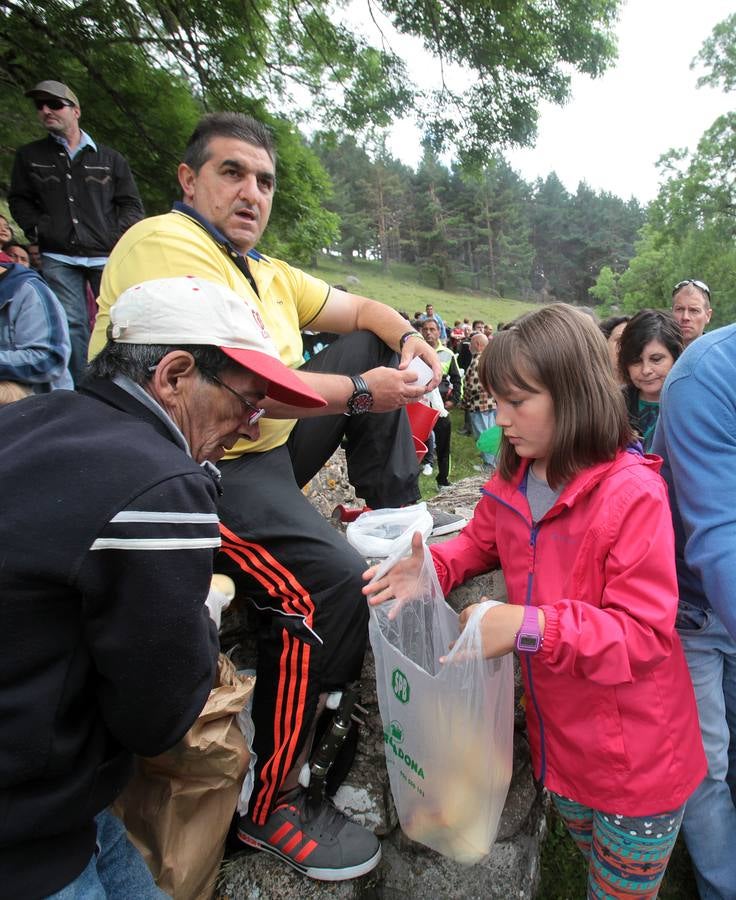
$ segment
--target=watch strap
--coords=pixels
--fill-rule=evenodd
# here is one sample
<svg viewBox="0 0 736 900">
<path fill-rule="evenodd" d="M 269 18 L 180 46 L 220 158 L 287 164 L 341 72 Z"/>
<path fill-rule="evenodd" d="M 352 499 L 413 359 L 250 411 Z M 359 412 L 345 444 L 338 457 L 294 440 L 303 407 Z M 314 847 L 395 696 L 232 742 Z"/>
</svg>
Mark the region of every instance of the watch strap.
<svg viewBox="0 0 736 900">
<path fill-rule="evenodd" d="M 349 376 L 353 384 L 354 388 L 354 392 L 364 392 L 371 393 L 361 374 Z"/>
<path fill-rule="evenodd" d="M 516 648 L 518 652 L 527 653 L 536 653 L 540 649 L 542 642 L 542 636 L 540 632 L 539 625 L 538 615 L 536 607 L 527 604 L 524 608 L 523 618 L 521 626 L 516 636 Z"/>
</svg>

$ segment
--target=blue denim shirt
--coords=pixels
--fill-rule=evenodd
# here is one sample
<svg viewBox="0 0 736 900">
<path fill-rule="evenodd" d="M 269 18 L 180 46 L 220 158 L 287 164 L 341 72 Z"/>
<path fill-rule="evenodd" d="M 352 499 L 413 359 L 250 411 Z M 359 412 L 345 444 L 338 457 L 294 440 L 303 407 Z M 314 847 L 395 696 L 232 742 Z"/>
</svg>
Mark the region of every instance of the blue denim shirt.
<svg viewBox="0 0 736 900">
<path fill-rule="evenodd" d="M 736 324 L 711 332 L 695 340 L 677 361 L 667 378 L 660 399 L 660 414 L 652 450 L 664 458 L 662 473 L 668 484 L 675 531 L 678 580 L 681 600 L 701 608 L 713 608 L 732 636 L 736 638 Z"/>
</svg>

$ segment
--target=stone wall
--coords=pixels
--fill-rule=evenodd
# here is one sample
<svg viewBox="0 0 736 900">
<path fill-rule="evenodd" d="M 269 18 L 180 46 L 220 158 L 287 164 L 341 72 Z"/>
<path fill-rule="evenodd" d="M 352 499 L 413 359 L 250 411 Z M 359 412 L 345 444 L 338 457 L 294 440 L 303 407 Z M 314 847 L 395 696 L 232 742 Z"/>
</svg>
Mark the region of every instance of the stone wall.
<svg viewBox="0 0 736 900">
<path fill-rule="evenodd" d="M 543 798 L 532 777 L 517 673 L 513 776 L 496 841 L 487 859 L 476 866 L 463 866 L 409 840 L 400 829 L 391 796 L 385 762 L 383 735 L 376 694 L 374 661 L 369 648 L 362 675 L 362 704 L 367 710 L 355 763 L 334 801 L 353 818 L 375 832 L 382 840 L 383 857 L 379 867 L 365 877 L 342 883 L 322 883 L 306 879 L 268 853 L 240 852 L 227 857 L 223 864 L 216 895 L 220 900 L 266 900 L 295 896 L 305 900 L 328 898 L 351 900 L 424 900 L 428 898 L 503 900 L 532 900 L 538 882 L 540 846 L 545 826 Z M 343 458 L 339 452 L 304 491 L 327 517 L 337 504 L 355 505 L 354 494 L 346 479 Z M 447 601 L 458 611 L 483 596 L 501 599 L 504 595 L 503 577 L 498 572 L 479 577 L 453 592 Z M 479 477 L 460 482 L 438 498 L 437 506 L 469 517 L 483 480 Z M 224 632 L 242 631 L 244 610 L 235 610 Z M 246 661 L 252 656 L 254 646 L 244 642 L 236 652 Z"/>
</svg>

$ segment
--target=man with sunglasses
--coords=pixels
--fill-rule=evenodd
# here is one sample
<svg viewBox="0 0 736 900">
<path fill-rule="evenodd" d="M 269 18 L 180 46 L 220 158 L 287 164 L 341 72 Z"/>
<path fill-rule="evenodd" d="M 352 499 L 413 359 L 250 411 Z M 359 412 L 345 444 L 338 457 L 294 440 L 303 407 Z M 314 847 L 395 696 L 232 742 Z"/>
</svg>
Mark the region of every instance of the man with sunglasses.
<svg viewBox="0 0 736 900">
<path fill-rule="evenodd" d="M 687 346 L 702 335 L 712 316 L 710 288 L 703 281 L 692 279 L 687 279 L 679 282 L 674 286 L 672 294 L 672 312 L 681 329 L 683 335 L 685 346 Z"/>
<path fill-rule="evenodd" d="M 39 242 L 43 263 L 43 275 L 66 311 L 72 346 L 70 369 L 74 382 L 78 383 L 84 370 L 90 329 L 87 305 L 87 286 L 98 296 L 103 267 L 112 248 L 128 227 L 143 218 L 144 213 L 138 190 L 127 162 L 116 150 L 95 142 L 79 125 L 80 113 L 79 101 L 73 91 L 61 82 L 46 79 L 25 93 L 35 104 L 39 121 L 48 133 L 48 137 L 20 147 L 16 152 L 8 198 L 12 214 L 30 241 Z"/>
</svg>

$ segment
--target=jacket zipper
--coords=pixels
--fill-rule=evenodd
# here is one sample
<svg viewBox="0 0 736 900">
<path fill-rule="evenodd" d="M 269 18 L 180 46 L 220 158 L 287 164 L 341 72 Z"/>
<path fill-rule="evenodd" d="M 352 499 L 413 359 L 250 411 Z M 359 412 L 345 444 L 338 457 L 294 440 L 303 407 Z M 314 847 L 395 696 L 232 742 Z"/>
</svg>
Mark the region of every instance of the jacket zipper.
<svg viewBox="0 0 736 900">
<path fill-rule="evenodd" d="M 540 739 L 540 782 L 544 784 L 546 772 L 546 746 L 544 722 L 538 704 L 534 687 L 530 654 L 525 654 L 524 662 L 527 674 L 530 698 L 538 719 Z M 525 605 L 531 605 L 531 598 L 536 562 L 536 545 L 538 533 L 541 526 L 541 523 L 533 523 L 530 532 L 530 546 L 532 550 L 532 564 L 527 579 L 527 588 L 525 600 Z M 527 520 L 519 510 L 496 495 L 482 488 L 482 493 L 504 506 L 521 517 L 526 524 Z"/>
<path fill-rule="evenodd" d="M 525 655 L 525 663 L 528 680 L 530 697 L 538 720 L 540 739 L 540 782 L 544 785 L 546 772 L 546 747 L 544 723 L 538 704 L 534 687 L 530 653 Z M 531 570 L 528 574 L 525 605 L 530 606 L 536 561 L 536 543 L 540 525 L 536 522 L 532 527 L 530 534 L 530 545 L 532 549 L 532 563 Z"/>
</svg>

